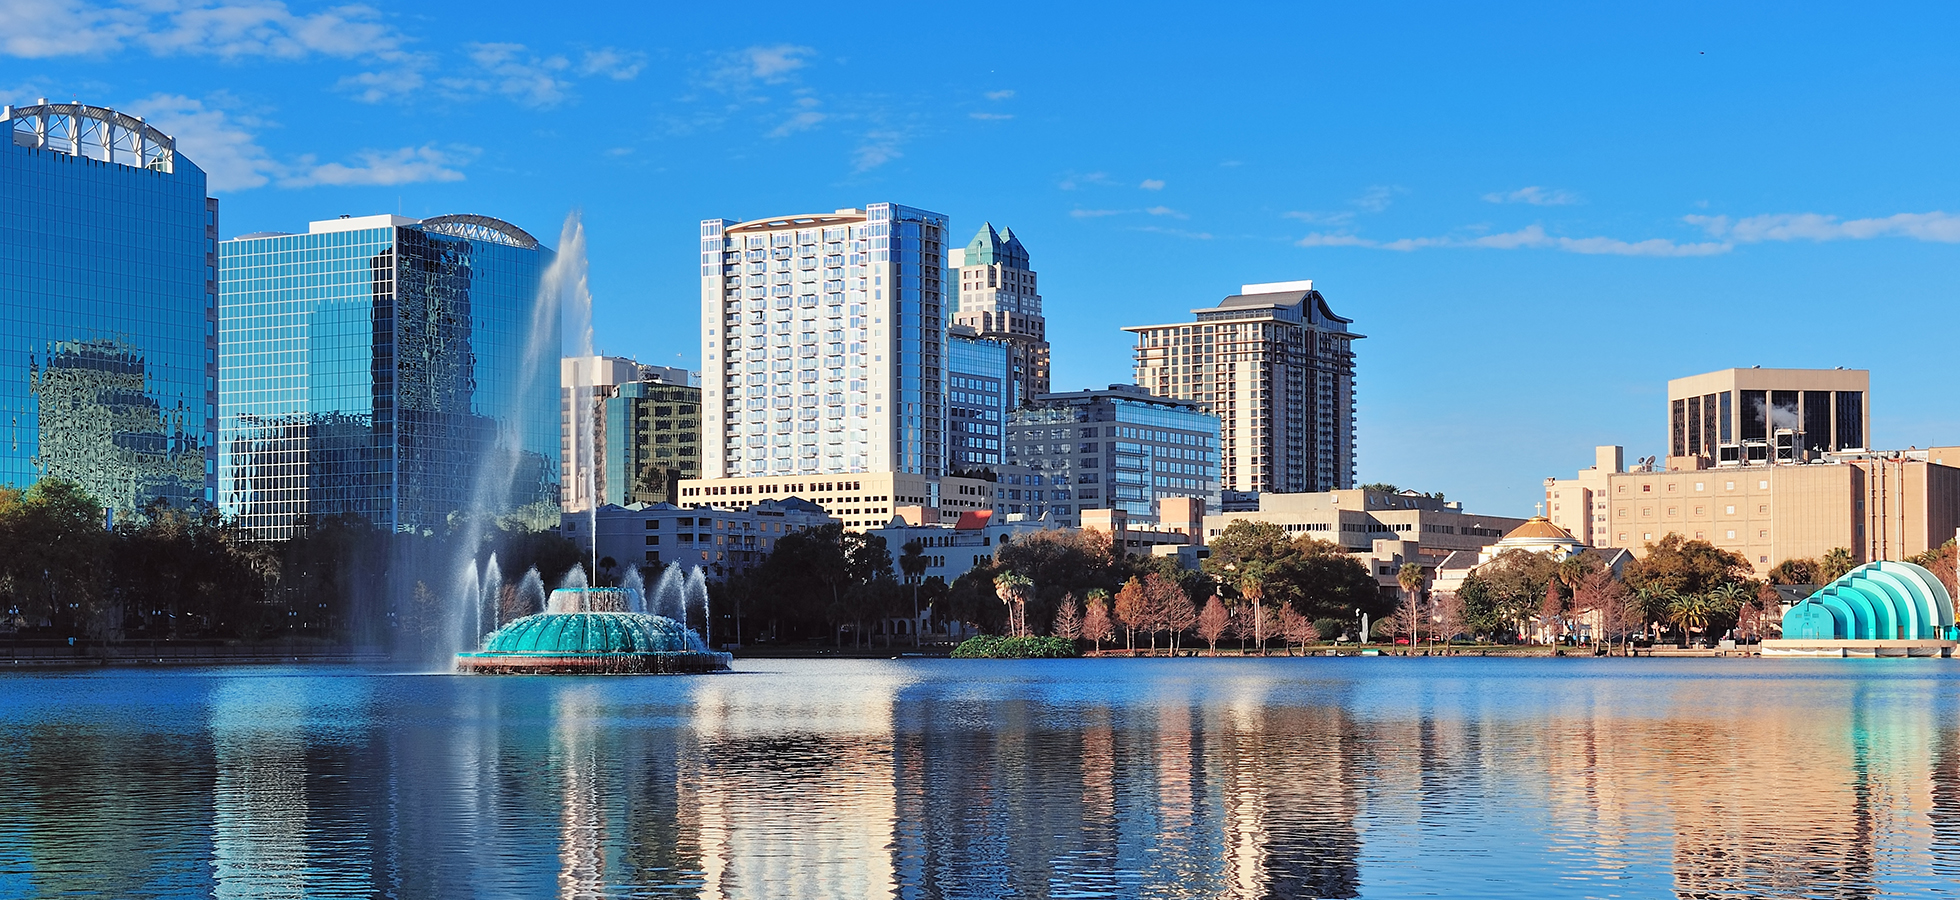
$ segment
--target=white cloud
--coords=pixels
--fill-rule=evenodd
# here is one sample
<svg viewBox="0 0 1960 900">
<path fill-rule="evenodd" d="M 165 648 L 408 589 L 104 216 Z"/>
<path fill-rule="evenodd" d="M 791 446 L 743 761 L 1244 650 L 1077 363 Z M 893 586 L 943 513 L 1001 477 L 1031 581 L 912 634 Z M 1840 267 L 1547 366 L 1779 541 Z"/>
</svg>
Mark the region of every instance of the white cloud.
<svg viewBox="0 0 1960 900">
<path fill-rule="evenodd" d="M 1159 191 L 1163 189 L 1166 183 L 1160 179 L 1145 179 L 1139 185 L 1139 189 L 1154 191 Z"/>
<path fill-rule="evenodd" d="M 776 84 L 788 81 L 794 72 L 806 66 L 809 58 L 815 54 L 814 48 L 787 44 L 769 46 L 754 46 L 722 55 L 717 65 L 705 78 L 709 85 L 725 91 L 744 91 L 755 83 Z"/>
<path fill-rule="evenodd" d="M 1704 256 L 1725 253 L 1733 247 L 1727 242 L 1681 243 L 1659 238 L 1631 242 L 1607 237 L 1573 238 L 1549 235 L 1537 224 L 1516 231 L 1472 237 L 1445 236 L 1441 237 L 1407 238 L 1383 242 L 1348 234 L 1311 234 L 1295 243 L 1304 247 L 1337 246 L 1363 247 L 1405 252 L 1428 248 L 1517 249 L 1550 249 L 1588 255 L 1658 256 Z"/>
<path fill-rule="evenodd" d="M 878 130 L 867 133 L 863 140 L 853 153 L 855 170 L 861 173 L 880 166 L 903 155 L 898 149 L 898 145 L 904 135 L 892 130 Z"/>
<path fill-rule="evenodd" d="M 1181 229 L 1167 228 L 1155 226 L 1141 226 L 1132 230 L 1169 235 L 1194 240 L 1212 240 L 1214 236 L 1207 232 L 1195 232 Z"/>
<path fill-rule="evenodd" d="M 1072 191 L 1083 185 L 1107 185 L 1111 183 L 1110 177 L 1105 172 L 1093 172 L 1085 175 L 1071 173 L 1058 183 L 1058 188 Z"/>
<path fill-rule="evenodd" d="M 1582 198 L 1576 193 L 1559 189 L 1549 189 L 1537 186 L 1529 186 L 1509 192 L 1496 192 L 1485 194 L 1481 198 L 1487 202 L 1503 204 L 1512 203 L 1521 203 L 1542 206 L 1568 205 L 1582 202 Z"/>
<path fill-rule="evenodd" d="M 636 77 L 645 66 L 645 54 L 633 51 L 623 51 L 609 46 L 584 53 L 578 68 L 579 74 L 586 76 L 602 75 L 615 80 L 630 80 Z"/>
<path fill-rule="evenodd" d="M 987 121 L 993 121 L 1010 120 L 1015 117 L 1011 114 L 986 113 L 982 112 L 971 112 L 968 116 L 973 119 Z"/>
<path fill-rule="evenodd" d="M 1096 218 L 1134 213 L 1134 210 L 1086 209 L 1077 208 L 1070 211 L 1070 215 L 1075 218 Z"/>
<path fill-rule="evenodd" d="M 1016 92 L 1013 89 L 986 92 L 984 96 L 988 99 L 998 101 L 1013 98 Z"/>
<path fill-rule="evenodd" d="M 260 57 L 292 60 L 320 56 L 353 59 L 401 60 L 407 56 L 405 36 L 382 21 L 381 12 L 363 4 L 348 4 L 309 14 L 295 13 L 281 0 L 128 0 L 122 3 L 96 3 L 85 0 L 8 0 L 0 9 L 0 51 L 19 57 L 88 56 L 118 51 L 135 44 L 157 55 L 211 56 L 227 60 Z"/>
<path fill-rule="evenodd" d="M 1159 205 L 1147 208 L 1144 212 L 1154 216 L 1163 216 L 1181 219 L 1189 219 L 1188 215 L 1166 206 Z"/>
<path fill-rule="evenodd" d="M 475 148 L 461 147 L 442 149 L 431 144 L 419 148 L 409 147 L 391 151 L 365 150 L 357 154 L 360 163 L 352 166 L 336 162 L 316 165 L 307 157 L 288 175 L 280 179 L 279 186 L 291 188 L 321 185 L 338 186 L 389 186 L 425 182 L 450 182 L 464 180 L 464 174 L 455 168 L 474 158 L 478 152 Z"/>
<path fill-rule="evenodd" d="M 136 102 L 129 110 L 132 114 L 143 115 L 149 123 L 173 137 L 179 152 L 206 172 L 208 188 L 214 192 L 229 192 L 264 186 L 280 168 L 246 125 L 221 109 L 182 95 L 159 94 Z"/>
<path fill-rule="evenodd" d="M 528 106 L 541 107 L 563 101 L 569 94 L 571 83 L 560 75 L 570 68 L 570 60 L 558 55 L 539 56 L 531 53 L 525 45 L 513 43 L 481 43 L 472 45 L 468 56 L 477 67 L 477 72 L 442 79 L 440 83 L 452 92 L 464 94 L 479 93 L 495 93 L 510 97 Z"/>
<path fill-rule="evenodd" d="M 393 185 L 433 181 L 456 181 L 465 178 L 460 169 L 479 154 L 475 148 L 425 146 L 386 150 L 362 150 L 353 164 L 338 162 L 319 163 L 310 155 L 287 163 L 274 158 L 259 142 L 252 128 L 258 125 L 256 118 L 231 114 L 223 106 L 180 95 L 155 95 L 134 104 L 129 108 L 174 138 L 181 154 L 206 172 L 208 188 L 214 192 L 231 192 L 260 187 L 275 181 L 280 187 L 295 188 L 316 186 Z"/>
<path fill-rule="evenodd" d="M 8 0 L 0 5 L 0 53 L 21 58 L 42 58 L 71 55 L 95 55 L 118 49 L 126 39 L 142 31 L 145 16 L 134 11 L 104 8 L 76 0 Z"/>
<path fill-rule="evenodd" d="M 1313 224 L 1344 226 L 1354 220 L 1355 214 L 1351 211 L 1334 212 L 1300 211 L 1291 211 L 1281 214 L 1287 218 L 1293 218 Z"/>
<path fill-rule="evenodd" d="M 1960 216 L 1933 210 L 1925 213 L 1902 213 L 1880 218 L 1842 220 L 1837 217 L 1813 213 L 1760 215 L 1732 221 L 1726 216 L 1685 216 L 1684 221 L 1702 228 L 1710 235 L 1740 243 L 1803 241 L 1865 240 L 1883 237 L 1899 237 L 1938 243 L 1960 243 Z"/>
</svg>

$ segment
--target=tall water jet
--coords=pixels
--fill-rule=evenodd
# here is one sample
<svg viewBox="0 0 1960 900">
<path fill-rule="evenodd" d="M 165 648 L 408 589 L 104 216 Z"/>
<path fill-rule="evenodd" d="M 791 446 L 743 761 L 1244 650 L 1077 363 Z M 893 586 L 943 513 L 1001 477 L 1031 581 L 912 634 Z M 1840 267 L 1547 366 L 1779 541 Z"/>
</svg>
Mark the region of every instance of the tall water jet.
<svg viewBox="0 0 1960 900">
<path fill-rule="evenodd" d="M 472 562 L 464 566 L 457 592 L 458 597 L 466 598 L 466 602 L 455 609 L 454 621 L 446 623 L 448 629 L 456 633 L 454 639 L 456 647 L 469 648 L 476 646 L 484 634 L 481 604 L 473 601 L 481 595 L 476 565 Z"/>
<path fill-rule="evenodd" d="M 517 598 L 519 608 L 526 611 L 526 615 L 545 611 L 546 595 L 541 575 L 534 565 L 523 576 L 517 588 Z"/>
<path fill-rule="evenodd" d="M 709 620 L 708 593 L 703 569 L 695 566 L 690 572 L 686 585 L 687 607 L 699 606 L 702 624 L 701 632 L 704 642 L 711 640 L 711 626 Z"/>
<path fill-rule="evenodd" d="M 572 403 L 571 441 L 573 459 L 563 461 L 573 467 L 575 501 L 584 503 L 588 519 L 586 535 L 591 544 L 590 557 L 593 572 L 598 572 L 597 513 L 601 498 L 597 496 L 596 371 L 592 321 L 592 301 L 582 219 L 575 210 L 567 219 L 554 268 L 560 289 L 562 326 L 571 343 L 571 354 L 577 361 L 571 366 L 572 384 L 561 386 L 570 390 Z"/>
<path fill-rule="evenodd" d="M 503 578 L 496 554 L 492 553 L 486 564 L 481 581 L 481 599 L 478 607 L 488 610 L 489 620 L 493 627 L 501 627 Z"/>
<path fill-rule="evenodd" d="M 582 566 L 574 564 L 561 579 L 557 589 L 566 590 L 582 589 L 589 586 L 586 574 Z"/>
<path fill-rule="evenodd" d="M 655 614 L 682 621 L 686 619 L 685 602 L 685 591 L 686 575 L 676 562 L 664 568 L 654 590 L 654 598 L 652 610 Z"/>
<path fill-rule="evenodd" d="M 626 571 L 619 586 L 628 591 L 633 605 L 629 608 L 629 612 L 642 613 L 648 613 L 648 605 L 645 598 L 645 585 L 638 565 L 628 563 L 626 567 Z"/>
</svg>

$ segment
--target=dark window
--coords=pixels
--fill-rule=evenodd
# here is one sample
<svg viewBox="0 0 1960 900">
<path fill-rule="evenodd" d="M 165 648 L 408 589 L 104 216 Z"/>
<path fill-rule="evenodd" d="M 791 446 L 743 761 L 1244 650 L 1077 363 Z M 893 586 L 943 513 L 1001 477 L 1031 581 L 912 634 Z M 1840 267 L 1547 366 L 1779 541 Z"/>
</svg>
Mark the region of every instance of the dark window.
<svg viewBox="0 0 1960 900">
<path fill-rule="evenodd" d="M 1703 444 L 1702 417 L 1701 411 L 1702 403 L 1702 398 L 1698 396 L 1686 398 L 1687 414 L 1687 434 L 1686 453 L 1676 455 L 1698 455 L 1702 452 Z"/>
<path fill-rule="evenodd" d="M 1686 439 L 1686 413 L 1685 400 L 1674 400 L 1672 404 L 1671 425 L 1671 456 L 1687 456 Z"/>
<path fill-rule="evenodd" d="M 1788 430 L 1794 432 L 1800 429 L 1799 402 L 1800 393 L 1796 391 L 1775 391 L 1770 394 L 1771 406 L 1771 431 Z"/>
<path fill-rule="evenodd" d="M 1860 448 L 1865 447 L 1865 437 L 1863 433 L 1863 392 L 1836 392 L 1836 427 L 1837 445 L 1838 449 Z"/>
<path fill-rule="evenodd" d="M 1718 426 L 1717 417 L 1717 395 L 1711 394 L 1702 397 L 1702 442 L 1700 452 L 1704 455 L 1712 457 L 1716 451 Z"/>
<path fill-rule="evenodd" d="M 1741 407 L 1739 414 L 1740 436 L 1742 441 L 1759 441 L 1767 439 L 1767 397 L 1765 391 L 1746 391 L 1740 391 Z"/>
<path fill-rule="evenodd" d="M 1831 449 L 1831 397 L 1828 391 L 1808 391 L 1803 393 L 1803 448 L 1812 453 Z"/>
<path fill-rule="evenodd" d="M 1733 396 L 1731 392 L 1721 392 L 1719 396 L 1719 442 L 1725 444 L 1734 443 L 1733 428 Z"/>
</svg>

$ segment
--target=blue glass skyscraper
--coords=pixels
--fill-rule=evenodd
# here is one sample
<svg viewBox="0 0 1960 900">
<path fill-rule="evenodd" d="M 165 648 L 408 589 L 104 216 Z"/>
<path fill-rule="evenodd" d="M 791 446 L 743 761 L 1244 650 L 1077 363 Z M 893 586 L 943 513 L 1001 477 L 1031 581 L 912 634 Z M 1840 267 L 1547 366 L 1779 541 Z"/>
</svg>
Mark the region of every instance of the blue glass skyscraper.
<svg viewBox="0 0 1960 900">
<path fill-rule="evenodd" d="M 72 480 L 118 515 L 140 510 L 158 499 L 180 507 L 209 502 L 215 486 L 211 468 L 216 409 L 215 260 L 217 201 L 207 197 L 205 172 L 176 153 L 173 139 L 135 117 L 98 106 L 41 103 L 0 109 L 10 137 L 0 149 L 0 403 L 0 483 L 23 488 L 48 475 Z"/>
<path fill-rule="evenodd" d="M 1009 412 L 1017 407 L 1016 382 L 1010 377 L 1013 349 L 1005 342 L 979 337 L 970 326 L 951 325 L 947 333 L 947 434 L 949 473 L 968 473 L 997 469 L 1002 462 L 1003 428 Z"/>
<path fill-rule="evenodd" d="M 396 531 L 441 531 L 456 512 L 525 513 L 541 521 L 556 522 L 560 473 L 559 369 L 560 325 L 556 307 L 539 290 L 552 253 L 529 234 L 506 222 L 482 216 L 440 216 L 422 220 L 383 215 L 312 222 L 306 234 L 253 233 L 220 244 L 220 409 L 217 489 L 221 506 L 257 538 L 284 538 L 300 520 L 351 514 Z"/>
</svg>

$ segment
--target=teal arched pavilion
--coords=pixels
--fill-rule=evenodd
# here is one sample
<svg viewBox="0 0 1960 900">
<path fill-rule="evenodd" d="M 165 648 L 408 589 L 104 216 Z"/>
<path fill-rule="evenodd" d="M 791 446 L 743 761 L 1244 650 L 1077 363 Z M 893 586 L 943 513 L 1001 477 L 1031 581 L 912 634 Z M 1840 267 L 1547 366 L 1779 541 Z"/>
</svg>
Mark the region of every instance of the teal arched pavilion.
<svg viewBox="0 0 1960 900">
<path fill-rule="evenodd" d="M 1790 609 L 1782 618 L 1783 641 L 1854 640 L 1960 640 L 1956 632 L 1953 602 L 1941 581 L 1925 568 L 1910 563 L 1883 561 L 1860 565 Z"/>
</svg>

